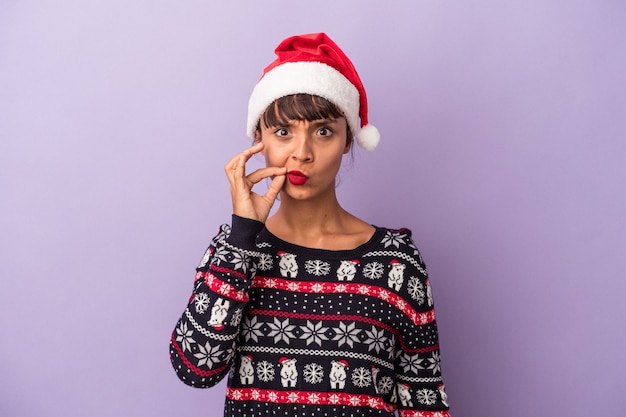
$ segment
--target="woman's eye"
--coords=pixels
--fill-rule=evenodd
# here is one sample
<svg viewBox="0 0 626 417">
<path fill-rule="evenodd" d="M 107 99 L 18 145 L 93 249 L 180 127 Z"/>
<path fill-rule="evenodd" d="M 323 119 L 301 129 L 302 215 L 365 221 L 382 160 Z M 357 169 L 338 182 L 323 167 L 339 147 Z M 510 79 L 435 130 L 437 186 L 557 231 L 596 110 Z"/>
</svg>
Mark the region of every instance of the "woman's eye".
<svg viewBox="0 0 626 417">
<path fill-rule="evenodd" d="M 331 129 L 326 127 L 323 127 L 318 130 L 318 134 L 321 136 L 329 136 L 332 134 L 332 130 Z"/>
<path fill-rule="evenodd" d="M 275 131 L 275 134 L 280 137 L 284 137 L 288 135 L 288 130 L 284 128 L 280 128 Z"/>
</svg>

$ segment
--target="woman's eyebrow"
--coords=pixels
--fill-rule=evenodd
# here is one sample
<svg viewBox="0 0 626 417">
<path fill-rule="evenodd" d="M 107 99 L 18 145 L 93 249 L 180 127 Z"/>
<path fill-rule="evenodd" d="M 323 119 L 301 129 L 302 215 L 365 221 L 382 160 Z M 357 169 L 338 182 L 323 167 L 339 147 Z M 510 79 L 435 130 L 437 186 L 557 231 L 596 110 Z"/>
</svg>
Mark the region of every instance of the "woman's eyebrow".
<svg viewBox="0 0 626 417">
<path fill-rule="evenodd" d="M 325 125 L 329 124 L 333 124 L 337 123 L 337 119 L 332 118 L 328 118 L 326 119 L 320 119 L 312 121 L 311 124 L 314 126 Z"/>
</svg>

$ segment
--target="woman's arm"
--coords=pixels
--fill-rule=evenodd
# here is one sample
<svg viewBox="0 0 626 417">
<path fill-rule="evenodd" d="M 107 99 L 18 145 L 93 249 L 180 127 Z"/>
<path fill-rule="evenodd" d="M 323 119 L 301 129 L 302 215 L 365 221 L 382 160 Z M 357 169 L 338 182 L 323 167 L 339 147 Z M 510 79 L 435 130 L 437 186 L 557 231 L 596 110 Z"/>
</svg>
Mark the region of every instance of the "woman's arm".
<svg viewBox="0 0 626 417">
<path fill-rule="evenodd" d="M 196 387 L 211 387 L 218 383 L 227 373 L 232 363 L 243 310 L 248 300 L 248 290 L 251 284 L 259 255 L 256 249 L 255 240 L 263 225 L 257 221 L 243 218 L 233 215 L 232 229 L 227 225 L 222 225 L 218 234 L 212 241 L 197 269 L 193 292 L 186 308 L 173 331 L 170 343 L 170 355 L 172 364 L 178 376 L 185 384 Z"/>
<path fill-rule="evenodd" d="M 248 294 L 259 255 L 255 243 L 256 239 L 285 180 L 286 167 L 269 167 L 258 169 L 247 176 L 245 165 L 253 155 L 262 151 L 265 146 L 260 142 L 233 157 L 224 167 L 230 186 L 233 209 L 232 229 L 223 224 L 218 234 L 212 241 L 197 269 L 193 292 L 188 305 L 173 331 L 170 343 L 170 355 L 172 364 L 179 378 L 186 384 L 197 387 L 210 387 L 218 383 L 227 373 L 232 363 L 243 310 L 248 301 Z M 263 196 L 253 192 L 252 187 L 263 179 L 273 177 L 268 190 Z"/>
<path fill-rule="evenodd" d="M 400 417 L 449 417 L 447 397 L 442 379 L 438 333 L 433 298 L 426 268 L 420 254 L 411 237 L 411 230 L 404 229 L 389 233 L 388 238 L 398 249 L 398 264 L 404 265 L 403 279 L 397 283 L 397 293 L 405 301 L 411 314 L 404 319 L 402 339 L 399 343 L 395 365 L 396 381 L 396 400 Z"/>
</svg>

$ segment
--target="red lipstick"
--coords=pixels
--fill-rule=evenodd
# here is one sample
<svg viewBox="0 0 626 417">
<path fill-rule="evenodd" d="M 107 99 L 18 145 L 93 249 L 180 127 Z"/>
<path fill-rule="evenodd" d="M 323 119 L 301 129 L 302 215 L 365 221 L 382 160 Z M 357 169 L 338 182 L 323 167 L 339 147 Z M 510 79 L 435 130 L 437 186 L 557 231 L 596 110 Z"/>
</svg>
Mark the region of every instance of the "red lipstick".
<svg viewBox="0 0 626 417">
<path fill-rule="evenodd" d="M 307 182 L 308 178 L 305 174 L 300 171 L 296 170 L 293 170 L 288 172 L 288 180 L 291 184 L 296 185 L 303 185 Z"/>
</svg>

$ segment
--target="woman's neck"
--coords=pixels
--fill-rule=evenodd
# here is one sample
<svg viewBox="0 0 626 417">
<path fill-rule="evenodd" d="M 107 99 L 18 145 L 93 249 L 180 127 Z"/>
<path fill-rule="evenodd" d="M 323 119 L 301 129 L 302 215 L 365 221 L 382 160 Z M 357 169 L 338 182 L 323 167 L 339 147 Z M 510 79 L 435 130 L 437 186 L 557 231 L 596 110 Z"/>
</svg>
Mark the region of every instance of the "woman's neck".
<svg viewBox="0 0 626 417">
<path fill-rule="evenodd" d="M 318 234 L 340 229 L 342 220 L 347 214 L 335 197 L 331 197 L 315 201 L 308 200 L 304 201 L 293 199 L 286 196 L 281 196 L 280 206 L 276 212 L 268 221 L 270 226 L 277 225 L 290 229 L 293 233 Z"/>
<path fill-rule="evenodd" d="M 288 198 L 281 198 L 280 206 L 274 215 L 266 221 L 266 227 L 271 233 L 285 241 L 302 246 L 314 248 L 329 249 L 351 249 L 369 240 L 374 231 L 373 227 L 357 218 L 342 208 L 336 198 L 331 198 L 326 201 L 301 201 Z"/>
</svg>

